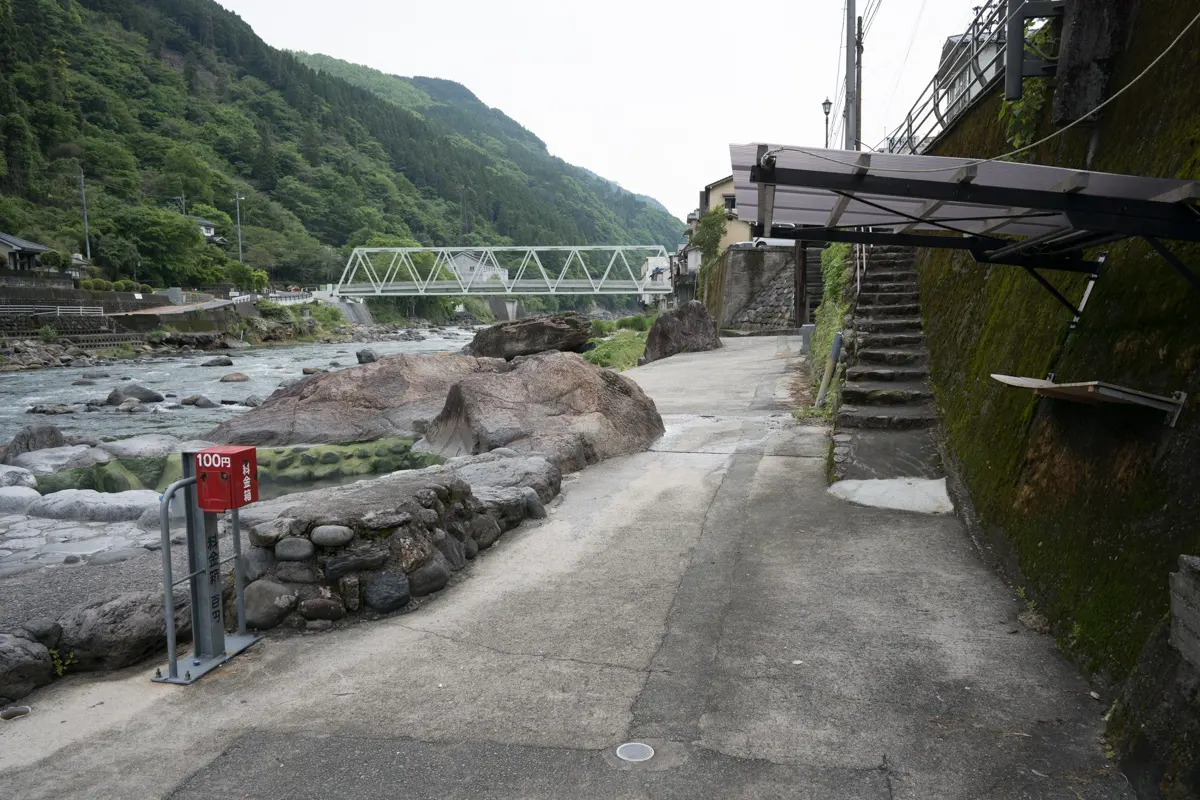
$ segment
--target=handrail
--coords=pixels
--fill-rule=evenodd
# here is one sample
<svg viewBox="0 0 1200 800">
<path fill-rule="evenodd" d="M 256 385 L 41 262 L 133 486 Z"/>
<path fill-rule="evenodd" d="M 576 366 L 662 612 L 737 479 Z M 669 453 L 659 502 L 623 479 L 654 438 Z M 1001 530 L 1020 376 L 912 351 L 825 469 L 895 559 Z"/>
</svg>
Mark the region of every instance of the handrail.
<svg viewBox="0 0 1200 800">
<path fill-rule="evenodd" d="M 5 304 L 0 306 L 0 313 L 19 315 L 53 314 L 57 316 L 104 316 L 104 307 L 82 306 L 30 305 Z"/>
<path fill-rule="evenodd" d="M 1009 0 L 986 0 L 952 52 L 952 61 L 942 63 L 900 123 L 873 148 L 885 152 L 920 154 L 969 106 L 972 100 L 985 92 L 991 84 L 1002 76 L 1005 59 L 1006 24 L 1009 13 Z M 965 74 L 969 75 L 965 86 L 959 79 Z M 951 97 L 957 87 L 960 93 Z M 994 46 L 994 53 L 987 50 Z"/>
<path fill-rule="evenodd" d="M 192 476 L 175 482 L 168 486 L 162 496 L 160 504 L 161 546 L 163 557 L 164 609 L 168 656 L 168 678 L 176 679 L 178 675 L 176 652 L 176 635 L 174 617 L 174 606 L 172 573 L 170 531 L 170 504 L 172 497 L 177 490 L 196 483 L 196 477 Z"/>
</svg>

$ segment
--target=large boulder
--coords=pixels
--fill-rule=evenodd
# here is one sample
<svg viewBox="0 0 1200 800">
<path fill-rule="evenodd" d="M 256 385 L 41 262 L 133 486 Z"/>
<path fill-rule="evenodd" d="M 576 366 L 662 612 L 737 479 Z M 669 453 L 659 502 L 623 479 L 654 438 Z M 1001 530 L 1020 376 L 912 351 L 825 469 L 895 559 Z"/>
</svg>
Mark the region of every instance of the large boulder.
<svg viewBox="0 0 1200 800">
<path fill-rule="evenodd" d="M 532 489 L 543 503 L 548 502 L 559 494 L 561 487 L 561 471 L 541 456 L 521 457 L 514 451 L 502 448 L 482 455 L 457 457 L 449 460 L 445 465 L 477 491 L 482 487 Z"/>
<path fill-rule="evenodd" d="M 138 384 L 128 383 L 111 391 L 106 401 L 107 405 L 119 406 L 128 400 L 136 400 L 142 403 L 153 403 L 162 402 L 165 398 L 160 394 Z"/>
<path fill-rule="evenodd" d="M 113 457 L 119 459 L 136 459 L 159 458 L 172 454 L 179 443 L 177 439 L 171 436 L 162 434 L 145 434 L 117 441 L 102 443 L 98 446 Z"/>
<path fill-rule="evenodd" d="M 76 671 L 113 670 L 131 666 L 149 657 L 165 646 L 164 604 L 162 592 L 130 592 L 109 599 L 86 602 L 68 611 L 59 621 L 62 631 L 58 651 L 72 656 L 71 670 Z M 175 625 L 178 639 L 182 640 L 190 635 L 190 605 L 183 595 L 177 595 L 175 605 Z"/>
<path fill-rule="evenodd" d="M 680 353 L 709 351 L 721 347 L 716 321 L 702 303 L 694 300 L 686 304 L 662 313 L 655 322 L 648 333 L 644 355 L 639 363 L 648 363 Z"/>
<path fill-rule="evenodd" d="M 137 521 L 146 512 L 158 513 L 161 496 L 154 490 L 136 490 L 113 493 L 103 493 L 88 489 L 68 489 L 41 497 L 27 507 L 26 515 L 36 517 L 67 520 L 106 522 Z"/>
<path fill-rule="evenodd" d="M 0 454 L 0 463 L 12 465 L 17 457 L 23 454 L 43 449 L 65 447 L 70 443 L 58 428 L 53 425 L 44 424 L 27 426 L 20 431 L 2 450 Z"/>
<path fill-rule="evenodd" d="M 19 514 L 24 515 L 29 506 L 41 499 L 41 495 L 35 489 L 23 486 L 0 487 L 0 514 Z"/>
<path fill-rule="evenodd" d="M 20 467 L 0 465 L 0 488 L 9 487 L 17 487 L 36 488 L 37 483 L 34 474 L 28 470 Z"/>
<path fill-rule="evenodd" d="M 91 466 L 98 463 L 105 463 L 112 458 L 106 451 L 85 445 L 68 445 L 68 446 L 40 449 L 17 456 L 13 461 L 14 465 L 26 469 L 36 475 L 46 475 L 67 470 Z"/>
<path fill-rule="evenodd" d="M 399 354 L 354 368 L 314 376 L 275 392 L 261 406 L 224 422 L 204 437 L 218 443 L 266 446 L 294 444 L 367 441 L 398 435 L 411 435 L 416 427 L 423 428 L 443 407 L 449 387 L 462 378 L 476 373 L 491 374 L 508 369 L 504 361 L 453 355 L 419 355 Z"/>
<path fill-rule="evenodd" d="M 446 456 L 484 453 L 499 448 L 542 453 L 563 472 L 570 472 L 612 457 L 643 451 L 665 431 L 654 403 L 636 383 L 612 371 L 596 367 L 573 353 L 550 352 L 516 359 L 508 373 L 468 375 L 452 387 L 442 411 L 427 428 L 423 447 Z"/>
<path fill-rule="evenodd" d="M 0 708 L 5 705 L 28 694 L 38 687 L 48 684 L 53 678 L 52 660 L 46 647 L 39 643 L 8 634 L 0 634 Z"/>
<path fill-rule="evenodd" d="M 581 352 L 591 336 L 591 321 L 578 314 L 562 314 L 553 316 L 535 317 L 499 323 L 478 331 L 468 347 L 470 354 L 479 357 L 503 358 L 509 360 L 519 356 L 551 351 L 566 351 Z"/>
</svg>

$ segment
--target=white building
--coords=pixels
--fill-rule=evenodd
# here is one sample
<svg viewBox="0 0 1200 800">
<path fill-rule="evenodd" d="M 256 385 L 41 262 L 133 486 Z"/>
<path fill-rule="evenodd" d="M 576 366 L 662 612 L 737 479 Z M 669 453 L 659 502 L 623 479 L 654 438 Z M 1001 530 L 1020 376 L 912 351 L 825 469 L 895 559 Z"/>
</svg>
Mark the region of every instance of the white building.
<svg viewBox="0 0 1200 800">
<path fill-rule="evenodd" d="M 453 255 L 449 260 L 448 268 L 463 282 L 472 282 L 477 284 L 489 280 L 495 280 L 508 281 L 509 270 L 488 262 L 486 255 L 469 252 L 461 252 Z"/>
</svg>

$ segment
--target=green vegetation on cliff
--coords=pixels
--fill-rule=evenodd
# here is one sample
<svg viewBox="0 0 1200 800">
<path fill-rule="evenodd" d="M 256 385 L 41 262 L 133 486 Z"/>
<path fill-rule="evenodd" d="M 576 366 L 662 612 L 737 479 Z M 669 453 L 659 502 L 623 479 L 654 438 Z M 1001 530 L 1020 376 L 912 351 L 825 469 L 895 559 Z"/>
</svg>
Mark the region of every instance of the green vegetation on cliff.
<svg viewBox="0 0 1200 800">
<path fill-rule="evenodd" d="M 86 179 L 92 255 L 108 280 L 130 277 L 157 285 L 203 285 L 231 280 L 229 250 L 211 244 L 182 212 L 214 222 L 218 236 L 235 243 L 235 196 L 240 195 L 245 264 L 279 282 L 309 283 L 329 280 L 341 267 L 347 249 L 380 238 L 426 244 L 675 243 L 683 224 L 632 195 L 548 155 L 536 137 L 455 83 L 422 78 L 401 81 L 380 75 L 393 90 L 388 96 L 307 66 L 291 54 L 269 47 L 236 15 L 209 0 L 0 0 L 0 230 L 45 243 L 64 255 L 85 250 L 78 176 Z"/>
</svg>

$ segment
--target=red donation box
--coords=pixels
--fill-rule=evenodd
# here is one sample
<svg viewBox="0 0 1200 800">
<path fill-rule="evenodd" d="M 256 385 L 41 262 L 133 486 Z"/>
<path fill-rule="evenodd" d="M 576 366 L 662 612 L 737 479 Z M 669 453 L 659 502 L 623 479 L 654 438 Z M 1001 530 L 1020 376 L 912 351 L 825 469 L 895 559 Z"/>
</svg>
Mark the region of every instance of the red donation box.
<svg viewBox="0 0 1200 800">
<path fill-rule="evenodd" d="M 196 455 L 197 496 L 200 509 L 207 512 L 221 512 L 242 507 L 258 500 L 258 490 L 256 448 L 252 446 L 218 446 L 199 451 Z"/>
</svg>

